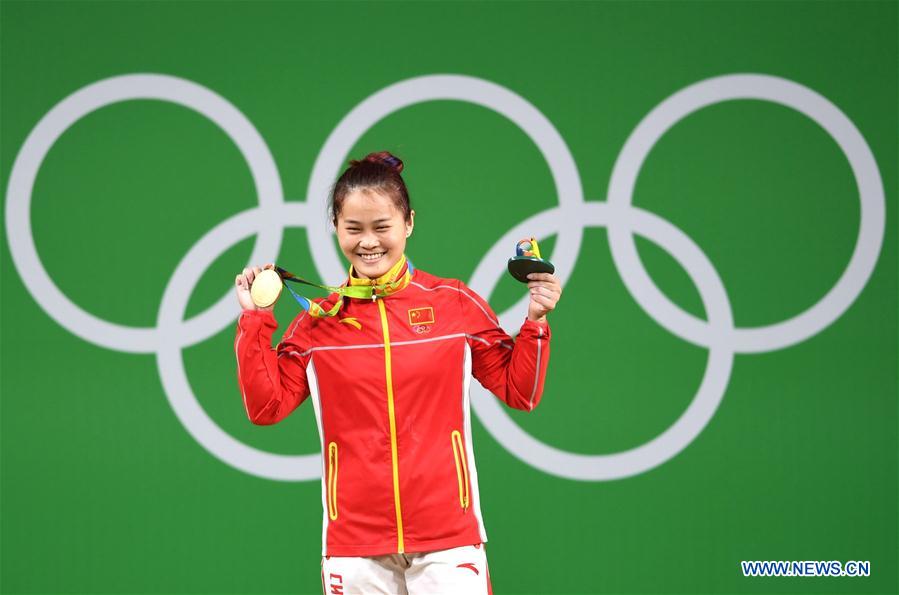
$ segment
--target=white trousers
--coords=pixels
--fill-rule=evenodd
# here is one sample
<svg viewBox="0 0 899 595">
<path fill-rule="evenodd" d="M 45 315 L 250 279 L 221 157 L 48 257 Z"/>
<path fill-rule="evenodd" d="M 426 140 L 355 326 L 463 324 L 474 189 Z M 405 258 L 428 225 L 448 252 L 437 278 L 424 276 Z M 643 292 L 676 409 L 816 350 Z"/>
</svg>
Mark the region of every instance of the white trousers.
<svg viewBox="0 0 899 595">
<path fill-rule="evenodd" d="M 397 595 L 463 594 L 486 595 L 492 593 L 487 565 L 485 548 L 483 543 L 430 552 L 399 554 L 365 557 L 348 557 L 328 556 L 322 558 L 322 581 L 325 595 L 376 594 Z"/>
</svg>

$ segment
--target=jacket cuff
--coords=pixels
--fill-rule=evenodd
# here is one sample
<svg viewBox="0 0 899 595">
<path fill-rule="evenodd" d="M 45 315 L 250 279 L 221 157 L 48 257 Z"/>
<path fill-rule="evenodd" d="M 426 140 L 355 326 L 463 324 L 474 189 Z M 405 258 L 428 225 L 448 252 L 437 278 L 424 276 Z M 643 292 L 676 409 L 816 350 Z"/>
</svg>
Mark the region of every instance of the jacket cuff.
<svg viewBox="0 0 899 595">
<path fill-rule="evenodd" d="M 530 336 L 547 340 L 549 340 L 551 335 L 550 329 L 548 321 L 540 322 L 534 322 L 527 318 L 525 318 L 520 330 L 519 336 Z"/>
<path fill-rule="evenodd" d="M 245 329 L 253 328 L 266 327 L 272 329 L 276 329 L 278 325 L 272 311 L 266 310 L 251 310 L 245 309 L 240 313 L 239 321 Z"/>
</svg>

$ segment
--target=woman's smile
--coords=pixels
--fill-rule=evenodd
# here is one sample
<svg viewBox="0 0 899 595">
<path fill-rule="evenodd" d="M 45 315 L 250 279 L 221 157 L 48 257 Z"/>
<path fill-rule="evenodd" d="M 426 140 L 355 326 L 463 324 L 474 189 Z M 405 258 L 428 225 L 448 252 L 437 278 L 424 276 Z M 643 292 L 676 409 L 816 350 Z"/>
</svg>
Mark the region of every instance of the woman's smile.
<svg viewBox="0 0 899 595">
<path fill-rule="evenodd" d="M 359 256 L 365 261 L 369 263 L 375 262 L 387 253 L 383 251 L 382 252 L 370 253 L 358 253 Z"/>
</svg>

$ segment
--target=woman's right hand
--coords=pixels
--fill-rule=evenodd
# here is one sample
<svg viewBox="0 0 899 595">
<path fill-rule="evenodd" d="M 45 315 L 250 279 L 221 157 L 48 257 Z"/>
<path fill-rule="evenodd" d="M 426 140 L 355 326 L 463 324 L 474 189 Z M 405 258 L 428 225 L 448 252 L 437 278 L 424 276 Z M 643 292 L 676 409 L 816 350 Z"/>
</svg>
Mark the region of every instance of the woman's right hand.
<svg viewBox="0 0 899 595">
<path fill-rule="evenodd" d="M 250 267 L 244 268 L 241 274 L 237 275 L 235 281 L 238 301 L 243 310 L 257 310 L 272 311 L 275 305 L 263 308 L 257 307 L 252 300 L 250 293 L 250 289 L 255 278 L 263 269 L 269 269 L 275 266 L 272 264 L 267 264 L 261 269 L 258 267 Z"/>
</svg>

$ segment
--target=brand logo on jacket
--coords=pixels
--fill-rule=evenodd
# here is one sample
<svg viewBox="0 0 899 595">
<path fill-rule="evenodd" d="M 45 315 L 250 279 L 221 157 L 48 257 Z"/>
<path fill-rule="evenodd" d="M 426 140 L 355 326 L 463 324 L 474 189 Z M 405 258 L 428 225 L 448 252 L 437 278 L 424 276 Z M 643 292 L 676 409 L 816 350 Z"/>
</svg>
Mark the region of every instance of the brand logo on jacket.
<svg viewBox="0 0 899 595">
<path fill-rule="evenodd" d="M 362 327 L 360 322 L 354 317 L 345 317 L 339 319 L 339 322 L 352 326 L 361 331 Z"/>
</svg>

